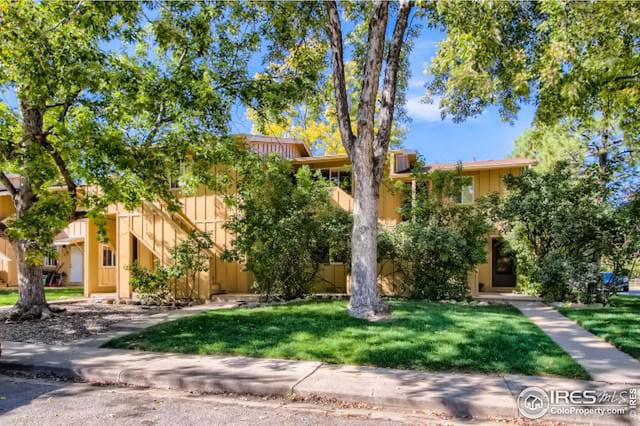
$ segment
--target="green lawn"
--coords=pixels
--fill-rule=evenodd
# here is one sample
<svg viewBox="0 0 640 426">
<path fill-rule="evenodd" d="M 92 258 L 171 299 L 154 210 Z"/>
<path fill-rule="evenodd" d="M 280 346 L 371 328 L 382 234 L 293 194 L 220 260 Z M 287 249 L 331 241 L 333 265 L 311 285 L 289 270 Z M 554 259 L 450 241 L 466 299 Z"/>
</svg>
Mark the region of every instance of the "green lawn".
<svg viewBox="0 0 640 426">
<path fill-rule="evenodd" d="M 566 316 L 576 321 L 582 326 L 591 332 L 602 337 L 623 351 L 640 360 L 640 297 L 634 296 L 616 296 L 613 300 L 611 307 L 599 309 L 590 309 L 560 308 L 559 311 Z"/>
<path fill-rule="evenodd" d="M 49 301 L 65 299 L 78 298 L 83 297 L 83 287 L 66 287 L 61 288 L 45 288 L 46 298 Z M 18 290 L 14 288 L 9 289 L 0 289 L 0 306 L 12 305 L 16 303 L 18 299 Z"/>
<path fill-rule="evenodd" d="M 514 373 L 588 378 L 587 373 L 535 326 L 514 308 L 509 306 L 469 306 L 397 301 L 392 302 L 392 319 L 385 321 L 371 323 L 351 318 L 346 314 L 346 302 L 332 301 L 247 309 L 216 310 L 151 327 L 138 333 L 107 342 L 106 347 L 198 354 L 228 354 L 249 356 L 323 361 L 332 363 L 369 365 L 394 368 L 499 373 Z"/>
</svg>

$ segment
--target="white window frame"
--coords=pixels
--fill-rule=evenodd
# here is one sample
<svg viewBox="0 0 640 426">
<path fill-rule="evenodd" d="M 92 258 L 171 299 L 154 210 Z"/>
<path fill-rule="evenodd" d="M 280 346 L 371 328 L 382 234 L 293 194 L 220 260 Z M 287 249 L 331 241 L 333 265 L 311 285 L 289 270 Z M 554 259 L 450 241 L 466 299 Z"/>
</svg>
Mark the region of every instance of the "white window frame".
<svg viewBox="0 0 640 426">
<path fill-rule="evenodd" d="M 471 185 L 466 185 L 461 188 L 460 198 L 459 202 L 456 198 L 455 202 L 461 205 L 466 205 L 473 204 L 475 201 L 475 191 L 476 187 L 475 183 L 476 179 L 475 180 L 476 176 L 467 176 L 471 178 L 471 183 L 469 184 Z M 471 200 L 466 202 L 463 200 L 463 196 L 464 192 L 463 189 L 468 187 L 471 186 L 472 191 L 471 192 Z"/>
<path fill-rule="evenodd" d="M 116 252 L 109 246 L 104 244 L 102 245 L 101 246 L 101 264 L 102 268 L 116 268 L 117 264 L 116 256 Z M 105 261 L 107 260 L 105 257 L 105 251 L 109 251 L 111 253 L 110 264 L 106 264 Z"/>
</svg>

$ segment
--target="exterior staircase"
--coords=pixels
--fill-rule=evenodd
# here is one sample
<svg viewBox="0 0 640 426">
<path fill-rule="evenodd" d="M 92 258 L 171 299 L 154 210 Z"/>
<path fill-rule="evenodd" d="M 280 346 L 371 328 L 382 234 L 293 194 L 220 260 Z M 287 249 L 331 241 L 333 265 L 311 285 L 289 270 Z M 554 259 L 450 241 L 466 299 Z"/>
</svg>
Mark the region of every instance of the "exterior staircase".
<svg viewBox="0 0 640 426">
<path fill-rule="evenodd" d="M 133 236 L 147 249 L 151 252 L 156 259 L 162 263 L 166 263 L 171 257 L 170 253 L 171 245 L 159 240 L 155 230 L 148 229 L 157 226 L 161 229 L 165 230 L 170 229 L 175 232 L 179 239 L 185 239 L 188 234 L 194 231 L 205 231 L 197 225 L 185 214 L 182 211 L 172 212 L 161 202 L 157 201 L 145 201 L 139 210 L 131 213 L 128 228 L 129 233 Z M 204 251 L 211 260 L 212 269 L 214 268 L 216 258 L 220 256 L 224 249 L 214 242 L 213 246 Z M 220 283 L 210 281 L 210 295 L 223 294 L 225 293 Z"/>
</svg>

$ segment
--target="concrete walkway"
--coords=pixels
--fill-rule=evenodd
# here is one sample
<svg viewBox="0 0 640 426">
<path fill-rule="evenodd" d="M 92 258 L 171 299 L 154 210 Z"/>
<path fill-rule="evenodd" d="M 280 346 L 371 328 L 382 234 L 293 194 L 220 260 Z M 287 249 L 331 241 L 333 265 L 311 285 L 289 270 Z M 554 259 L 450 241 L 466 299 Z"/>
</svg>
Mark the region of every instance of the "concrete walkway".
<svg viewBox="0 0 640 426">
<path fill-rule="evenodd" d="M 385 405 L 461 417 L 488 418 L 512 418 L 518 416 L 517 397 L 522 390 L 533 385 L 546 389 L 595 389 L 613 391 L 626 391 L 628 386 L 573 380 L 509 375 L 503 376 L 434 373 L 353 366 L 328 365 L 318 362 L 219 356 L 197 356 L 71 346 L 53 346 L 8 342 L 3 342 L 0 369 L 25 370 L 81 379 L 91 383 L 114 384 L 211 393 L 229 392 L 259 395 L 275 395 L 311 399 L 333 399 L 381 406 Z M 586 420 L 578 414 L 555 417 L 549 414 L 544 420 L 560 419 L 582 423 Z M 609 417 L 601 424 L 629 424 L 630 417 Z"/>
<path fill-rule="evenodd" d="M 511 301 L 510 303 L 517 308 L 580 364 L 584 367 L 594 380 L 607 383 L 640 384 L 640 361 L 622 352 L 601 338 L 592 334 L 581 327 L 575 322 L 562 315 L 554 309 L 539 302 L 523 302 Z"/>
</svg>

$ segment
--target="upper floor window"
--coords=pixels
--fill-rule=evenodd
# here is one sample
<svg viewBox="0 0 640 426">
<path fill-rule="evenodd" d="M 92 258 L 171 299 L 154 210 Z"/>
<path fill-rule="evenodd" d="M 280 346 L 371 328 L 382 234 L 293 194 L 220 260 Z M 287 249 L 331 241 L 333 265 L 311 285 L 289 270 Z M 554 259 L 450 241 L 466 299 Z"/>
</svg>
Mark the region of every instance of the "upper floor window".
<svg viewBox="0 0 640 426">
<path fill-rule="evenodd" d="M 323 178 L 327 181 L 339 188 L 350 194 L 352 193 L 352 174 L 351 170 L 341 169 L 321 169 L 320 171 Z"/>
<path fill-rule="evenodd" d="M 170 188 L 173 189 L 180 189 L 181 186 L 180 177 L 184 175 L 186 170 L 185 166 L 183 162 L 179 162 L 179 170 L 177 175 L 170 174 L 169 176 Z"/>
<path fill-rule="evenodd" d="M 102 266 L 105 267 L 115 267 L 116 265 L 116 258 L 115 253 L 109 246 L 103 245 L 102 248 Z"/>
<path fill-rule="evenodd" d="M 43 259 L 43 266 L 46 267 L 56 267 L 57 265 L 57 259 L 55 256 L 51 255 L 45 255 Z"/>
<path fill-rule="evenodd" d="M 470 183 L 462 186 L 460 192 L 454 196 L 454 201 L 460 204 L 470 204 L 474 202 L 474 196 L 475 180 L 472 176 Z"/>
<path fill-rule="evenodd" d="M 411 167 L 409 156 L 405 154 L 397 154 L 395 157 L 395 173 L 405 173 L 410 171 Z"/>
</svg>

